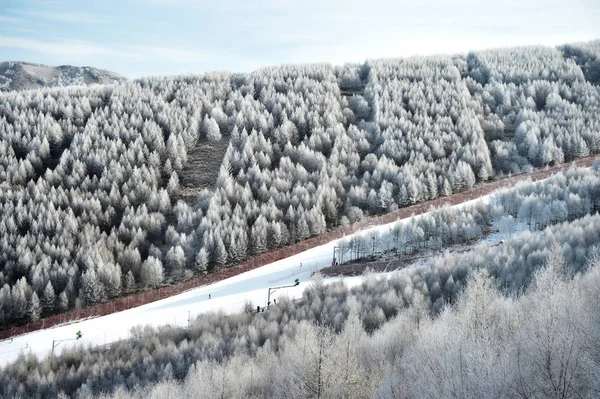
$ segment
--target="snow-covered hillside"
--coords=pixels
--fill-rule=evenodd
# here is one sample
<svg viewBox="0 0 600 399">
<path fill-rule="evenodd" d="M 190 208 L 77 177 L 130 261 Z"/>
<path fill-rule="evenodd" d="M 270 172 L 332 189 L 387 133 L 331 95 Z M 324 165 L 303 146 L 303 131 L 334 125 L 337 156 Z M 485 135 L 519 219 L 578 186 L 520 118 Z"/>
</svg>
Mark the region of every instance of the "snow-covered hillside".
<svg viewBox="0 0 600 399">
<path fill-rule="evenodd" d="M 37 331 L 0 342 L 0 366 L 14 361 L 21 352 L 33 352 L 40 356 L 50 353 L 54 340 L 69 340 L 60 344 L 54 351 L 59 352 L 66 347 L 79 344 L 86 345 L 103 345 L 119 340 L 129 338 L 131 327 L 148 324 L 158 326 L 166 324 L 185 326 L 189 319 L 208 311 L 238 312 L 242 310 L 246 302 L 250 301 L 255 306 L 266 306 L 269 287 L 292 285 L 297 278 L 300 282 L 299 286 L 280 289 L 271 295 L 271 300 L 284 296 L 299 298 L 306 287 L 310 284 L 315 271 L 331 265 L 334 247 L 340 240 L 336 240 L 293 256 L 219 282 L 208 286 L 198 288 L 185 293 L 121 312 L 54 328 Z M 374 232 L 388 231 L 396 222 L 363 230 L 355 235 L 368 235 Z M 484 196 L 477 200 L 472 200 L 456 206 L 461 207 L 469 206 L 478 201 L 488 202 L 489 196 Z M 350 286 L 361 283 L 363 277 L 351 277 L 344 280 Z M 495 235 L 493 240 L 490 236 L 485 243 L 495 245 L 499 235 Z M 77 331 L 82 331 L 83 339 L 75 340 Z M 330 278 L 325 281 L 334 281 L 338 278 Z M 415 267 L 423 267 L 418 261 Z M 410 222 L 410 217 L 403 222 Z M 424 215 L 412 216 L 418 218 Z"/>
<path fill-rule="evenodd" d="M 424 220 L 432 220 L 450 208 L 444 208 L 390 223 L 368 228 L 354 234 L 322 245 L 287 258 L 210 285 L 191 290 L 182 294 L 117 313 L 58 327 L 33 332 L 0 342 L 0 366 L 15 360 L 21 352 L 32 352 L 42 356 L 50 352 L 54 341 L 67 340 L 58 346 L 57 351 L 78 344 L 102 345 L 128 338 L 132 327 L 147 324 L 158 326 L 166 324 L 185 326 L 191 318 L 208 311 L 221 311 L 227 313 L 240 312 L 249 301 L 254 306 L 266 307 L 269 288 L 290 285 L 298 278 L 300 285 L 279 289 L 271 295 L 271 300 L 284 296 L 300 298 L 304 289 L 311 283 L 313 272 L 331 265 L 335 246 L 341 250 L 344 242 L 354 238 L 361 239 L 389 235 L 400 224 L 407 226 L 417 225 Z M 537 201 L 545 204 L 565 202 L 567 197 L 572 204 L 575 198 L 569 195 L 571 191 L 579 192 L 581 200 L 585 200 L 598 186 L 593 169 L 572 169 L 564 175 L 560 174 L 534 183 L 524 183 L 515 187 L 503 189 L 477 199 L 461 203 L 451 208 L 462 208 L 470 214 L 474 214 L 479 202 L 491 213 L 510 213 L 510 209 L 501 206 L 505 201 L 519 208 L 519 216 L 508 221 L 503 217 L 491 219 L 490 234 L 482 235 L 475 241 L 457 242 L 446 250 L 460 252 L 470 251 L 478 245 L 493 246 L 510 237 L 518 237 L 530 228 L 525 221 L 529 217 L 526 208 L 516 206 L 531 201 Z M 425 268 L 438 251 L 431 251 L 405 264 L 408 269 Z M 362 276 L 345 279 L 349 286 L 362 283 Z M 83 339 L 75 340 L 77 330 L 83 333 Z M 567 209 L 567 214 L 580 217 L 582 213 L 574 213 Z M 588 209 L 591 205 L 579 206 L 584 209 Z M 336 281 L 336 276 L 327 281 Z M 340 260 L 338 250 L 336 259 Z"/>
<path fill-rule="evenodd" d="M 33 89 L 45 87 L 59 87 L 75 85 L 104 84 L 117 83 L 127 79 L 113 72 L 90 67 L 79 67 L 66 65 L 55 67 L 37 64 L 22 62 L 14 62 L 10 61 L 0 63 L 0 91 L 8 91 Z"/>
<path fill-rule="evenodd" d="M 533 47 L 458 56 L 419 57 L 334 66 L 325 64 L 270 67 L 246 74 L 217 73 L 143 78 L 118 84 L 6 92 L 0 95 L 0 288 L 0 319 L 5 330 L 81 308 L 90 308 L 141 290 L 181 282 L 192 275 L 211 274 L 246 262 L 267 251 L 287 251 L 289 245 L 381 215 L 469 190 L 478 182 L 584 158 L 600 152 L 600 92 L 573 62 L 555 49 Z M 52 77 L 41 66 L 24 65 L 21 72 L 47 80 Z M 319 238 L 319 244 L 334 238 Z"/>
</svg>

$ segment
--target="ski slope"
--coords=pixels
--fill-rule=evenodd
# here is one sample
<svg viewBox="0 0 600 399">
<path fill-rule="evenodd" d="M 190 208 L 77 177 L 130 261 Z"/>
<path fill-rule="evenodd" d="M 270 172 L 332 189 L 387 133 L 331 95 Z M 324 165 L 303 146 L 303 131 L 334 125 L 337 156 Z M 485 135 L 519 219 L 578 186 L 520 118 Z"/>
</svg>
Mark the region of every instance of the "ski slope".
<svg viewBox="0 0 600 399">
<path fill-rule="evenodd" d="M 47 355 L 52 350 L 53 340 L 72 339 L 62 343 L 55 349 L 55 354 L 70 346 L 80 344 L 100 345 L 128 338 L 131 327 L 148 324 L 156 326 L 167 324 L 183 326 L 187 325 L 189 318 L 193 318 L 204 312 L 221 310 L 228 313 L 241 311 L 246 301 L 251 301 L 254 306 L 266 306 L 268 287 L 294 284 L 295 278 L 300 280 L 299 286 L 279 290 L 271 295 L 271 301 L 281 296 L 301 297 L 303 290 L 310 284 L 312 273 L 316 270 L 330 265 L 334 246 L 337 240 L 299 254 L 213 284 L 195 289 L 178 295 L 131 309 L 101 317 L 81 321 L 70 324 L 33 332 L 0 342 L 0 367 L 15 360 L 22 351 L 29 351 L 41 356 Z M 77 331 L 82 331 L 83 339 L 74 340 Z"/>
<path fill-rule="evenodd" d="M 334 240 L 328 243 L 287 258 L 210 285 L 197 288 L 181 294 L 117 313 L 33 332 L 0 342 L 0 367 L 17 359 L 20 353 L 31 352 L 41 357 L 48 355 L 52 351 L 53 341 L 64 340 L 55 349 L 55 353 L 59 353 L 65 348 L 77 345 L 102 345 L 128 338 L 132 327 L 139 325 L 148 325 L 158 326 L 167 324 L 171 325 L 186 326 L 190 320 L 203 313 L 211 311 L 221 311 L 228 313 L 241 311 L 248 300 L 255 306 L 266 306 L 268 288 L 293 284 L 296 278 L 301 282 L 298 286 L 280 289 L 271 295 L 271 300 L 284 296 L 300 298 L 303 292 L 310 284 L 315 271 L 331 265 L 334 247 L 340 240 Z M 379 231 L 388 231 L 397 221 L 388 224 L 370 227 L 354 235 L 365 235 Z M 457 208 L 468 206 L 478 201 L 489 202 L 491 194 L 453 206 Z M 343 279 L 350 286 L 361 284 L 362 276 Z M 483 243 L 491 246 L 501 238 L 496 238 Z M 77 330 L 83 333 L 83 339 L 75 340 Z M 406 223 L 422 214 L 401 220 Z M 325 282 L 337 280 L 337 278 L 329 278 Z M 414 267 L 423 267 L 415 263 Z"/>
</svg>

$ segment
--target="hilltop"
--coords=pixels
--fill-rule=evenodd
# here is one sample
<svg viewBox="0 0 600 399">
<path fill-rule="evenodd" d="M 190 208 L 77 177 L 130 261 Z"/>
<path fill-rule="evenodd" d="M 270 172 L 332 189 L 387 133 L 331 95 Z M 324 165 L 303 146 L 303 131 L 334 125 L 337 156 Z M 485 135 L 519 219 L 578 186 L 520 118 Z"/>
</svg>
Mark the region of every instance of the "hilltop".
<svg viewBox="0 0 600 399">
<path fill-rule="evenodd" d="M 13 91 L 35 89 L 50 87 L 60 87 L 76 85 L 105 84 L 122 82 L 128 79 L 113 72 L 90 67 L 81 67 L 65 65 L 55 67 L 39 64 L 25 62 L 11 61 L 0 63 L 0 91 Z"/>
</svg>

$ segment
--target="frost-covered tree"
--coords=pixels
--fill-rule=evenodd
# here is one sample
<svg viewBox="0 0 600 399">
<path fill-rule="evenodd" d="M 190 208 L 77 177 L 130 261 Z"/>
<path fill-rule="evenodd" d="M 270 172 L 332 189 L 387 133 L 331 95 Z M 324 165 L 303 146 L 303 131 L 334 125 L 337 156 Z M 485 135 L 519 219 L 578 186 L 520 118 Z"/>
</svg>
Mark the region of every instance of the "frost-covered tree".
<svg viewBox="0 0 600 399">
<path fill-rule="evenodd" d="M 93 269 L 107 299 L 120 295 L 129 271 L 142 286 L 143 262 L 151 256 L 164 262 L 169 277 L 173 274 L 168 253 L 178 253 L 174 265 L 202 273 L 241 261 L 253 253 L 285 245 L 368 216 L 463 190 L 499 174 L 518 173 L 600 152 L 599 97 L 595 79 L 599 52 L 597 41 L 558 48 L 528 47 L 475 52 L 465 55 L 379 60 L 336 67 L 324 64 L 298 65 L 264 68 L 249 74 L 210 73 L 202 75 L 145 78 L 114 85 L 10 92 L 0 94 L 0 261 L 4 293 L 0 299 L 6 326 L 23 321 L 32 291 L 41 295 L 50 280 L 57 294 L 65 291 L 67 308 L 84 302 L 89 270 Z M 542 224 L 581 213 L 587 200 L 576 201 L 570 206 L 539 209 Z M 426 232 L 406 243 L 406 250 L 429 244 Z M 478 232 L 465 229 L 462 233 L 475 237 Z M 458 230 L 445 235 L 456 241 Z M 195 193 L 199 183 L 205 191 Z"/>
<path fill-rule="evenodd" d="M 49 280 L 43 292 L 43 297 L 42 302 L 44 311 L 48 312 L 52 312 L 55 310 L 56 306 L 56 300 L 57 300 L 55 292 L 53 287 L 50 281 Z"/>
<path fill-rule="evenodd" d="M 33 292 L 29 300 L 28 313 L 30 320 L 34 322 L 38 320 L 39 320 L 42 311 L 42 307 L 40 303 L 40 301 L 36 292 Z"/>
<path fill-rule="evenodd" d="M 152 256 L 147 258 L 142 265 L 141 270 L 140 280 L 143 285 L 153 287 L 157 286 L 162 283 L 163 279 L 163 267 L 162 262 L 158 259 Z"/>
<path fill-rule="evenodd" d="M 168 272 L 177 277 L 182 274 L 185 266 L 185 255 L 182 246 L 174 246 L 167 252 L 165 260 L 165 265 Z"/>
<path fill-rule="evenodd" d="M 103 302 L 106 298 L 106 294 L 104 286 L 101 283 L 96 273 L 92 268 L 82 274 L 81 279 L 81 290 L 82 298 L 86 304 L 95 304 Z"/>
<path fill-rule="evenodd" d="M 124 289 L 126 293 L 128 293 L 132 291 L 135 287 L 135 278 L 130 269 L 125 276 Z"/>
<path fill-rule="evenodd" d="M 220 141 L 222 137 L 219 127 L 216 121 L 211 117 L 206 114 L 203 123 L 203 127 L 204 133 L 209 141 Z"/>
</svg>

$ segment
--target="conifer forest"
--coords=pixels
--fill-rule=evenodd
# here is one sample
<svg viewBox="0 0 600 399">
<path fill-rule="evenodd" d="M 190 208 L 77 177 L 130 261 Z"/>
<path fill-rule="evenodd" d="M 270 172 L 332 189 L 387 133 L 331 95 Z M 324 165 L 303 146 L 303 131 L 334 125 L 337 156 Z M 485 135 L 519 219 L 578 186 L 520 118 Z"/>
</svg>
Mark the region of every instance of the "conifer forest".
<svg viewBox="0 0 600 399">
<path fill-rule="evenodd" d="M 212 73 L 126 80 L 111 84 L 0 92 L 0 325 L 2 330 L 227 269 L 248 259 L 404 207 L 452 195 L 502 179 L 600 154 L 600 40 L 552 47 L 530 46 L 477 51 L 461 54 L 371 60 L 341 66 L 310 64 L 268 67 L 249 73 Z M 94 397 L 107 398 L 600 398 L 600 160 L 590 168 L 574 167 L 538 182 L 525 182 L 460 207 L 438 207 L 373 234 L 354 234 L 337 241 L 339 266 L 377 259 L 424 257 L 422 265 L 383 273 L 366 272 L 360 283 L 349 286 L 343 278 L 326 280 L 318 271 L 300 299 L 283 298 L 263 313 L 250 303 L 234 315 L 216 311 L 195 317 L 188 326 L 136 327 L 128 339 L 109 345 L 72 347 L 51 358 L 24 352 L 17 361 L 0 368 L 0 398 Z M 497 231 L 507 234 L 501 242 L 486 246 L 485 238 Z"/>
</svg>

